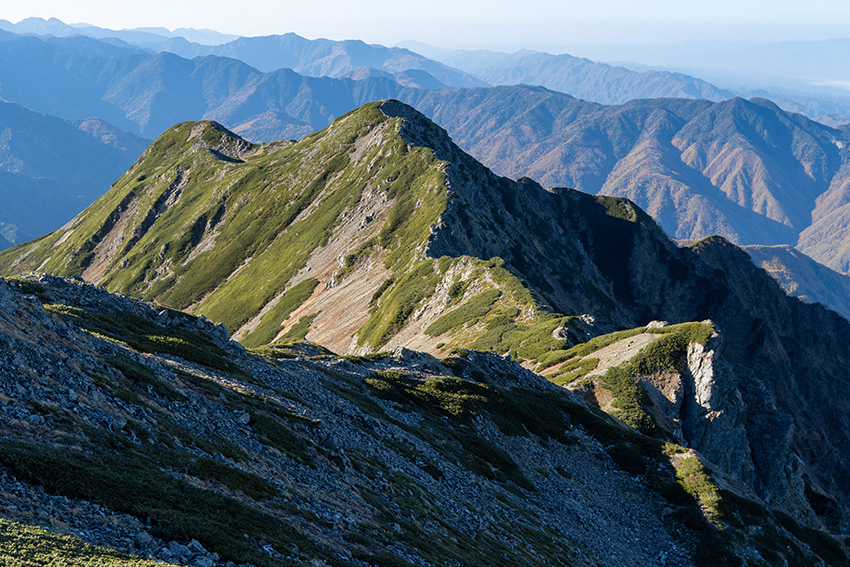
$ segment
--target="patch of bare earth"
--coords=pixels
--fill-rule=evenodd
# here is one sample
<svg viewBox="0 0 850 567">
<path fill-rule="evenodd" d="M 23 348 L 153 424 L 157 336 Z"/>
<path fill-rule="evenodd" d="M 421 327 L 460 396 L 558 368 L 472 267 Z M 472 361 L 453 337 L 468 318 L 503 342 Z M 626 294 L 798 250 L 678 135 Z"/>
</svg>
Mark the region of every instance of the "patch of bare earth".
<svg viewBox="0 0 850 567">
<path fill-rule="evenodd" d="M 334 352 L 345 353 L 352 347 L 352 336 L 371 316 L 369 305 L 375 291 L 391 273 L 383 264 L 381 258 L 370 258 L 363 262 L 362 266 L 341 283 L 329 289 L 325 289 L 321 284 L 316 289 L 310 299 L 292 313 L 281 332 L 285 333 L 304 316 L 317 313 L 306 339 L 322 345 Z"/>
<path fill-rule="evenodd" d="M 285 334 L 304 316 L 318 313 L 306 338 L 337 352 L 345 352 L 349 347 L 352 334 L 370 317 L 369 306 L 373 293 L 389 275 L 390 271 L 384 268 L 381 255 L 365 258 L 340 282 L 334 281 L 334 274 L 343 264 L 344 258 L 361 244 L 376 235 L 394 202 L 387 199 L 384 192 L 367 190 L 363 192 L 359 203 L 341 215 L 340 222 L 327 245 L 314 250 L 303 268 L 288 283 L 286 287 L 254 317 L 234 334 L 234 339 L 244 338 L 258 326 L 263 316 L 278 304 L 287 290 L 307 279 L 314 278 L 319 282 L 312 296 L 291 314 L 282 327 L 279 335 Z"/>
<path fill-rule="evenodd" d="M 619 366 L 629 361 L 633 358 L 646 346 L 661 337 L 661 334 L 644 333 L 615 342 L 587 356 L 600 359 L 597 367 L 586 375 L 587 378 L 604 375 L 609 368 Z"/>
<path fill-rule="evenodd" d="M 137 206 L 134 202 L 124 214 L 120 215 L 105 237 L 95 246 L 94 253 L 94 259 L 91 265 L 84 270 L 82 274 L 83 279 L 94 284 L 98 284 L 104 279 L 107 269 L 115 255 L 119 247 L 124 241 L 123 235 L 124 230 L 128 223 L 135 215 L 137 211 Z"/>
</svg>

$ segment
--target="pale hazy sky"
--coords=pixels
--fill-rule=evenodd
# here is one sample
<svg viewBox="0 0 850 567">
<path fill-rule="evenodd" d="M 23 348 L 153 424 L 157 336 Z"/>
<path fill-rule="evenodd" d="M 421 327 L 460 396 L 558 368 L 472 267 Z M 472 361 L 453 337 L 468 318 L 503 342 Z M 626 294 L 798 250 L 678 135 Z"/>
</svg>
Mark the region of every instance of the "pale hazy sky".
<svg viewBox="0 0 850 567">
<path fill-rule="evenodd" d="M 55 17 L 68 23 L 84 22 L 116 29 L 145 26 L 209 28 L 239 35 L 267 35 L 292 31 L 309 38 L 326 37 L 333 39 L 357 38 L 386 45 L 409 39 L 445 46 L 531 47 L 607 43 L 654 43 L 695 39 L 742 40 L 781 40 L 850 37 L 850 0 L 646 0 L 640 3 L 633 0 L 436 0 L 408 2 L 393 0 L 304 0 L 292 1 L 256 0 L 30 0 L 13 3 L 3 0 L 0 18 L 16 22 L 28 16 Z"/>
</svg>

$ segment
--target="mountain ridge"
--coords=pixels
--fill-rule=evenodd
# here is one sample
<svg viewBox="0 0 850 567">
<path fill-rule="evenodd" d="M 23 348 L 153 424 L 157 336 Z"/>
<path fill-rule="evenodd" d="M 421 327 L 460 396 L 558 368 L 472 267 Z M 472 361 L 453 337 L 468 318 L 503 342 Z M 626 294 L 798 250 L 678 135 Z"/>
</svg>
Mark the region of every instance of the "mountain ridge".
<svg viewBox="0 0 850 567">
<path fill-rule="evenodd" d="M 819 261 L 839 271 L 847 271 L 847 253 L 842 249 L 845 221 L 841 162 L 848 142 L 845 130 L 832 129 L 784 112 L 761 99 L 715 103 L 665 100 L 631 102 L 617 107 L 602 107 L 537 87 L 497 87 L 490 90 L 430 90 L 399 86 L 400 77 L 372 76 L 363 80 L 308 78 L 289 70 L 263 74 L 240 62 L 211 56 L 190 61 L 164 53 L 153 56 L 88 40 L 78 44 L 69 39 L 44 41 L 29 37 L 3 43 L 11 68 L 23 51 L 36 53 L 69 81 L 65 90 L 78 94 L 58 100 L 31 100 L 26 92 L 52 92 L 46 85 L 34 84 L 18 93 L 4 92 L 6 98 L 17 99 L 43 111 L 61 115 L 101 114 L 122 128 L 131 123 L 136 131 L 156 134 L 183 118 L 218 120 L 243 136 L 268 140 L 301 137 L 371 99 L 398 98 L 412 104 L 446 126 L 461 145 L 500 174 L 535 177 L 546 185 L 565 185 L 582 190 L 630 197 L 652 214 L 674 237 L 695 239 L 716 232 L 742 244 L 794 244 Z M 89 81 L 79 81 L 71 71 L 89 56 L 94 68 L 108 62 L 109 72 Z M 70 110 L 68 100 L 91 97 L 93 88 L 99 102 Z M 4 83 L 4 90 L 15 88 L 14 72 Z M 752 177 L 756 191 L 747 190 Z"/>
<path fill-rule="evenodd" d="M 849 362 L 838 343 L 850 330 L 850 322 L 823 307 L 788 298 L 773 279 L 754 265 L 747 254 L 718 236 L 679 249 L 644 212 L 626 199 L 587 195 L 568 189 L 546 190 L 528 178 L 515 182 L 492 174 L 454 145 L 446 132 L 408 105 L 388 101 L 370 104 L 337 120 L 332 126 L 301 141 L 254 146 L 213 123 L 183 123 L 163 134 L 101 201 L 63 229 L 37 241 L 0 253 L 5 275 L 29 269 L 90 278 L 108 287 L 202 314 L 224 324 L 248 346 L 279 345 L 307 337 L 353 355 L 405 347 L 442 355 L 456 348 L 474 348 L 507 355 L 531 367 L 570 359 L 572 347 L 598 335 L 662 320 L 677 323 L 710 320 L 724 339 L 724 358 L 733 368 L 723 387 L 739 394 L 748 421 L 735 433 L 750 446 L 723 465 L 728 474 L 753 473 L 738 479 L 766 501 L 813 521 L 834 524 L 807 493 L 824 495 L 840 518 L 847 513 L 849 466 L 839 457 L 850 445 L 843 420 Z M 829 401 L 831 411 L 810 411 Z"/>
</svg>

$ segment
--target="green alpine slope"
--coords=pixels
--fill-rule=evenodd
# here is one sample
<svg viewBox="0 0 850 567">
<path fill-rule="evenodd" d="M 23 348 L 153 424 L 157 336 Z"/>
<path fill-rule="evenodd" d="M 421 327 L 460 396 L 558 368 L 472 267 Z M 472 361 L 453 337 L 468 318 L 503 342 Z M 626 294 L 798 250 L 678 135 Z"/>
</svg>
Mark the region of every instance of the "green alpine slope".
<svg viewBox="0 0 850 567">
<path fill-rule="evenodd" d="M 427 350 L 479 340 L 478 346 L 533 360 L 551 348 L 563 348 L 580 336 L 558 310 L 577 312 L 602 298 L 613 320 L 628 321 L 613 299 L 609 283 L 587 257 L 584 244 L 564 232 L 562 209 L 572 200 L 574 212 L 592 212 L 628 224 L 652 221 L 627 201 L 585 196 L 572 192 L 550 193 L 529 181 L 516 182 L 495 176 L 453 145 L 443 130 L 403 104 L 372 103 L 337 120 L 327 129 L 299 141 L 252 145 L 213 122 L 181 123 L 160 136 L 111 190 L 61 230 L 0 255 L 5 274 L 32 270 L 66 276 L 79 275 L 106 288 L 205 316 L 223 324 L 247 346 L 259 346 L 283 338 L 309 338 L 339 351 L 366 352 L 403 345 Z M 552 237 L 561 241 L 556 252 L 545 251 Z M 566 278 L 561 275 L 566 264 L 581 268 Z M 556 329 L 564 329 L 560 338 L 551 336 Z"/>
</svg>

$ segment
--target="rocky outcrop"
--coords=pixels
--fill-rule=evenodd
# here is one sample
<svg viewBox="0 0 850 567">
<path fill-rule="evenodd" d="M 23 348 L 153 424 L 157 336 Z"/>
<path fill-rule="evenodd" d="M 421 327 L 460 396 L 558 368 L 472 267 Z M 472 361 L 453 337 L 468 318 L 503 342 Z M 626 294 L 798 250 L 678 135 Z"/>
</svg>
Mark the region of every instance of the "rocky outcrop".
<svg viewBox="0 0 850 567">
<path fill-rule="evenodd" d="M 638 377 L 642 386 L 649 394 L 653 402 L 653 418 L 666 433 L 683 445 L 697 450 L 729 479 L 750 490 L 754 490 L 755 470 L 751 455 L 751 448 L 746 427 L 747 407 L 738 388 L 738 379 L 733 368 L 717 353 L 721 338 L 717 335 L 705 346 L 695 342 L 690 343 L 679 372 L 672 373 L 661 370 L 652 375 Z M 771 492 L 780 495 L 791 493 L 787 479 L 773 479 Z M 786 444 L 779 453 L 790 454 L 790 447 Z M 810 514 L 807 504 L 801 508 Z"/>
<path fill-rule="evenodd" d="M 737 379 L 732 368 L 718 358 L 715 343 L 704 347 L 698 343 L 691 343 L 688 348 L 687 365 L 683 374 L 682 435 L 686 446 L 694 448 L 718 465 L 725 472 L 750 487 L 754 479 L 754 467 L 750 455 L 751 451 L 745 426 L 746 418 L 746 407 L 737 386 Z M 788 483 L 781 483 L 784 487 L 777 487 L 777 492 L 782 492 Z M 787 445 L 784 452 L 791 453 Z"/>
</svg>

